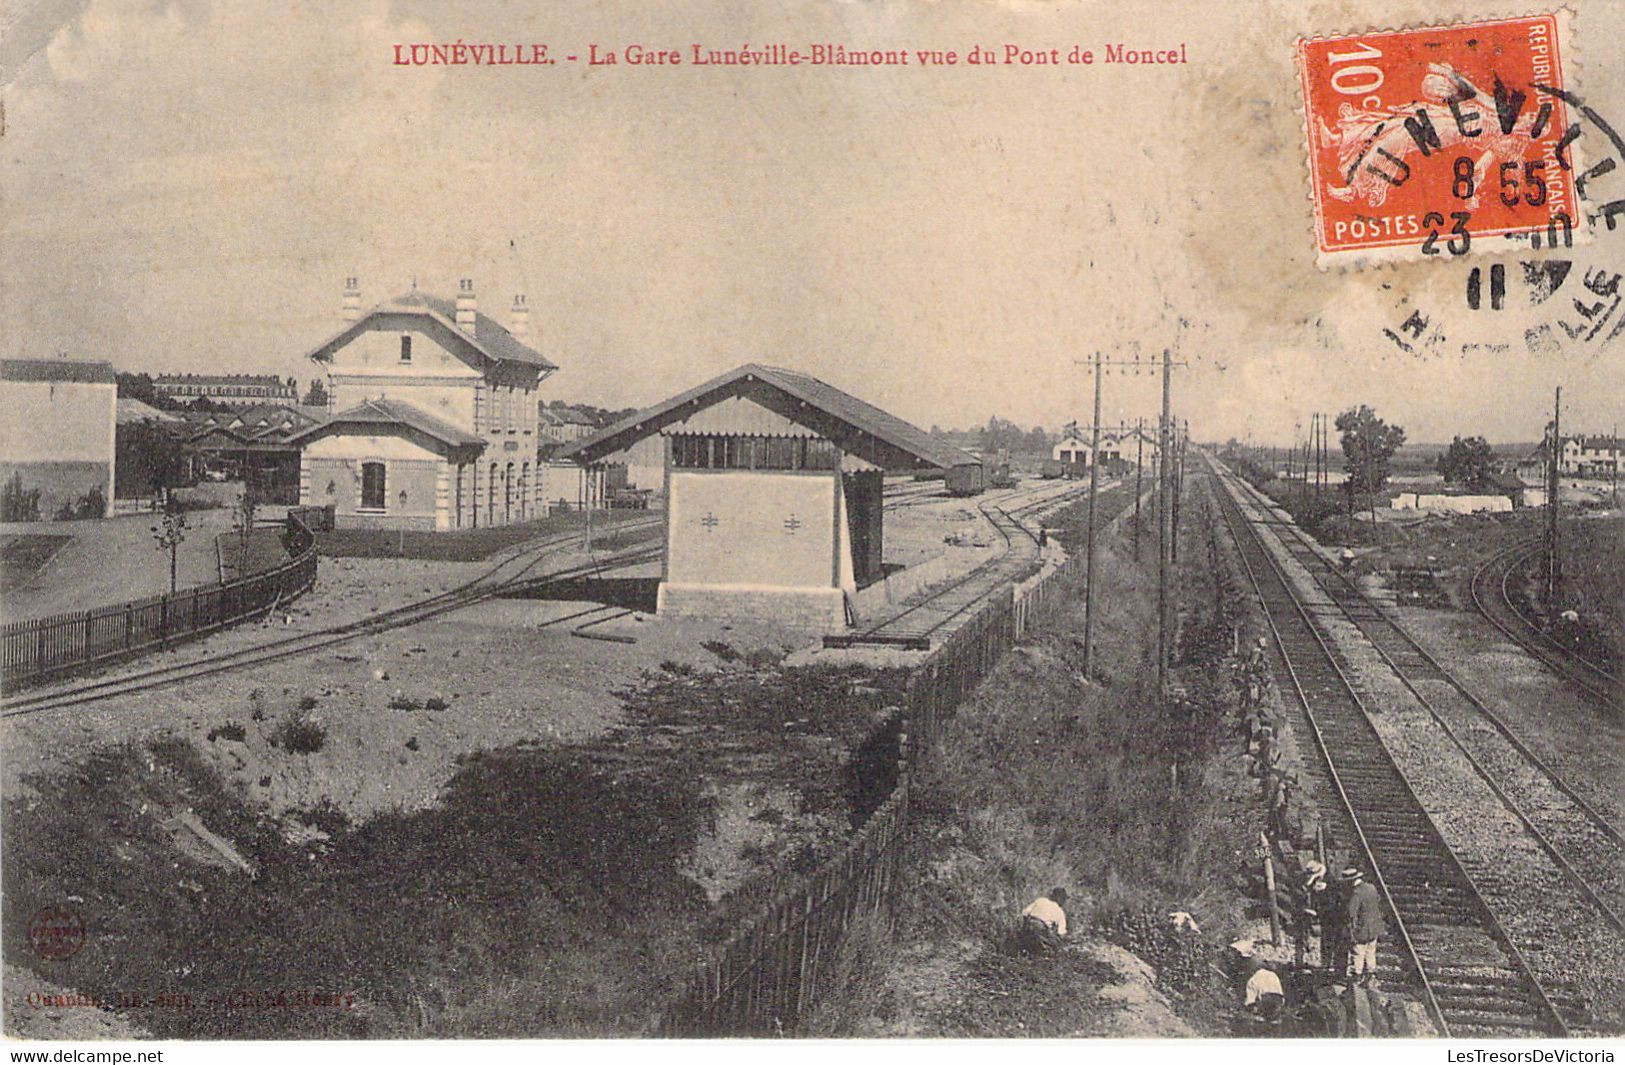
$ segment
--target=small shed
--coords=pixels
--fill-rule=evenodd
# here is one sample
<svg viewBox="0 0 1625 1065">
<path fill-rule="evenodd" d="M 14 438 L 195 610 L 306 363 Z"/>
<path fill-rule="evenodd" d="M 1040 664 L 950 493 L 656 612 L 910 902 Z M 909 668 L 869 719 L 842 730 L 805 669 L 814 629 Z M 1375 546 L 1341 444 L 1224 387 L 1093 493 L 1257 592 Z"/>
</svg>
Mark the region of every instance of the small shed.
<svg viewBox="0 0 1625 1065">
<path fill-rule="evenodd" d="M 831 631 L 847 625 L 849 595 L 883 575 L 883 475 L 946 470 L 977 464 L 975 458 L 893 415 L 807 374 L 751 362 L 637 413 L 565 448 L 558 456 L 589 467 L 621 462 L 644 440 L 660 439 L 665 454 L 666 540 L 658 602 L 661 614 L 760 618 Z"/>
</svg>

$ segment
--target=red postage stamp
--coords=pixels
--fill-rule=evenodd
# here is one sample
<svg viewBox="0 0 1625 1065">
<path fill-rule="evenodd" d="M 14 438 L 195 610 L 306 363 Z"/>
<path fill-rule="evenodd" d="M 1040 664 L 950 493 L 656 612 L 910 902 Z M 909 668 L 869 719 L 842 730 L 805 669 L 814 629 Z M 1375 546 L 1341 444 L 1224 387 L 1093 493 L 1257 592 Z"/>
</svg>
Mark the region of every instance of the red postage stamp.
<svg viewBox="0 0 1625 1065">
<path fill-rule="evenodd" d="M 1577 218 L 1574 151 L 1564 96 L 1565 19 L 1557 13 L 1446 26 L 1299 39 L 1297 57 L 1303 92 L 1317 244 L 1320 264 L 1456 256 L 1493 247 L 1488 238 L 1542 231 L 1566 242 Z"/>
</svg>

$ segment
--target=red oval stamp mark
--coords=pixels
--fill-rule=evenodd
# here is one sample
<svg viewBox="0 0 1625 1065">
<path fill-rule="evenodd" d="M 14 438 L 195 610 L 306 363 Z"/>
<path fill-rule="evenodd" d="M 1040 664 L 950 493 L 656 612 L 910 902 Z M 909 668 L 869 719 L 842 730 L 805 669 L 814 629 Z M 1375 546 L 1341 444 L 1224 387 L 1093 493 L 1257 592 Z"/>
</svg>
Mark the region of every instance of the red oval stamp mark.
<svg viewBox="0 0 1625 1065">
<path fill-rule="evenodd" d="M 86 925 L 77 910 L 61 905 L 51 905 L 43 908 L 34 915 L 28 926 L 28 940 L 31 948 L 38 957 L 48 960 L 59 960 L 73 956 L 83 947 L 86 937 Z"/>
</svg>

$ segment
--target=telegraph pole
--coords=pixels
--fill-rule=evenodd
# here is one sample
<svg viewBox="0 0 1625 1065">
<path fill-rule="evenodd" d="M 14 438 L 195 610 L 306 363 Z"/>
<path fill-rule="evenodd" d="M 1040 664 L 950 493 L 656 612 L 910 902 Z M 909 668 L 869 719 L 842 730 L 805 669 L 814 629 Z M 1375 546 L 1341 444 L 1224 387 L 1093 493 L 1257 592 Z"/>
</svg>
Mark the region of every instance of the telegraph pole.
<svg viewBox="0 0 1625 1065">
<path fill-rule="evenodd" d="M 1554 416 L 1552 424 L 1548 489 L 1548 527 L 1547 538 L 1548 557 L 1546 598 L 1548 615 L 1557 608 L 1560 582 L 1558 500 L 1560 485 L 1560 464 L 1563 445 L 1560 428 L 1561 400 L 1561 387 L 1557 386 L 1554 397 Z"/>
<path fill-rule="evenodd" d="M 1162 405 L 1159 429 L 1159 514 L 1158 592 L 1157 695 L 1159 706 L 1165 694 L 1170 640 L 1168 586 L 1169 582 L 1171 529 L 1170 485 L 1171 377 L 1172 363 L 1170 350 L 1164 348 L 1162 371 Z"/>
<path fill-rule="evenodd" d="M 1099 473 L 1100 428 L 1103 366 L 1101 353 L 1097 351 L 1094 361 L 1094 400 L 1090 466 L 1089 503 L 1086 543 L 1086 580 L 1083 661 L 1083 674 L 1086 679 L 1092 677 L 1092 625 L 1094 613 L 1095 589 L 1094 575 L 1097 500 Z"/>
<path fill-rule="evenodd" d="M 1137 419 L 1136 430 L 1137 452 L 1136 467 L 1135 492 L 1134 547 L 1134 558 L 1137 563 L 1140 559 L 1140 539 L 1143 451 L 1143 418 Z"/>
</svg>

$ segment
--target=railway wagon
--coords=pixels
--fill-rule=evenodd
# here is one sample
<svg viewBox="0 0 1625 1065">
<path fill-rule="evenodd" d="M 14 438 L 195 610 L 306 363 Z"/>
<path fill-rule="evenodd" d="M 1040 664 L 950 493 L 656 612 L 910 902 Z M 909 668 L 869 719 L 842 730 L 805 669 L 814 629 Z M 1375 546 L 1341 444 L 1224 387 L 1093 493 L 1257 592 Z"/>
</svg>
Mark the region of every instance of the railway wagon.
<svg viewBox="0 0 1625 1065">
<path fill-rule="evenodd" d="M 1045 460 L 1041 470 L 1041 476 L 1045 479 L 1080 479 L 1088 476 L 1089 466 L 1086 462 L 1051 460 Z"/>
<path fill-rule="evenodd" d="M 1009 462 L 1001 462 L 986 468 L 986 483 L 989 488 L 998 489 L 1015 488 L 1018 482 L 1012 471 Z"/>
<path fill-rule="evenodd" d="M 945 479 L 948 495 L 962 497 L 980 494 L 986 488 L 984 467 L 979 463 L 954 466 L 947 470 Z"/>
</svg>

